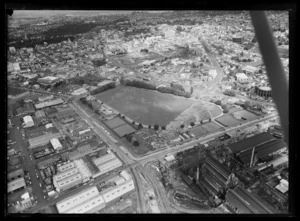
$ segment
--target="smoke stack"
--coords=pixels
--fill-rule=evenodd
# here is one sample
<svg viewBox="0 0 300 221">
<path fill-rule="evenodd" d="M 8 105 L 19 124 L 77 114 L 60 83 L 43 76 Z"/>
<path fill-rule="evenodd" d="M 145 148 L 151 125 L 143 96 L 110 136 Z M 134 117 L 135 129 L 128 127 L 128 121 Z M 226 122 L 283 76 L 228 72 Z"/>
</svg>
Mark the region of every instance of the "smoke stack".
<svg viewBox="0 0 300 221">
<path fill-rule="evenodd" d="M 255 150 L 255 145 L 252 150 L 251 158 L 249 167 L 252 168 L 254 160 Z"/>
<path fill-rule="evenodd" d="M 199 181 L 199 172 L 200 174 L 199 165 L 197 168 L 197 177 L 196 175 L 197 179 L 197 184 Z"/>
</svg>

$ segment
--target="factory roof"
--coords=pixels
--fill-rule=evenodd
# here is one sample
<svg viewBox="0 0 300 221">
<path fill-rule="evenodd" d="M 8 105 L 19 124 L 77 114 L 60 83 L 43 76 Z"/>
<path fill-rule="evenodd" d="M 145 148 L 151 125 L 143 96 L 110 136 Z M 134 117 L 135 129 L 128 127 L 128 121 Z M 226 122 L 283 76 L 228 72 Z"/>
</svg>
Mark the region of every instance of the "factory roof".
<svg viewBox="0 0 300 221">
<path fill-rule="evenodd" d="M 230 150 L 234 153 L 238 153 L 242 151 L 265 142 L 275 139 L 272 135 L 266 132 L 264 132 L 241 141 L 231 144 L 228 146 Z"/>
<path fill-rule="evenodd" d="M 226 197 L 227 201 L 228 200 L 238 209 L 239 213 L 254 214 L 271 214 L 275 212 L 272 209 L 268 208 L 263 202 L 248 191 L 242 187 L 238 186 L 233 190 L 228 190 Z"/>
<path fill-rule="evenodd" d="M 80 205 L 90 199 L 94 198 L 94 197 L 99 195 L 99 192 L 96 186 L 92 186 L 92 187 L 86 189 L 82 191 L 64 199 L 60 201 L 56 204 L 57 210 L 58 208 L 59 213 L 64 213 L 71 209 Z"/>
<path fill-rule="evenodd" d="M 255 151 L 257 154 L 257 158 L 262 158 L 281 149 L 286 147 L 286 145 L 283 141 L 279 139 L 275 139 L 255 147 Z M 238 156 L 243 163 L 246 164 L 250 163 L 251 159 L 252 149 L 251 147 L 250 149 L 248 149 L 239 153 Z"/>
</svg>

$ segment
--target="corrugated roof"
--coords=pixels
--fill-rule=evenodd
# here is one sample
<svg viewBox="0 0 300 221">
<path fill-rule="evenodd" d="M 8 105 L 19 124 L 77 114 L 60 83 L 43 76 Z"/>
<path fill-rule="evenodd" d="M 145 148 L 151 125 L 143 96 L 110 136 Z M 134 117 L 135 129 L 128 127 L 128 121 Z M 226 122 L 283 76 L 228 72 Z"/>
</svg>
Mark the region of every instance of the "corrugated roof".
<svg viewBox="0 0 300 221">
<path fill-rule="evenodd" d="M 229 145 L 230 150 L 234 153 L 238 153 L 242 151 L 252 147 L 256 145 L 258 145 L 264 142 L 269 141 L 273 139 L 275 139 L 272 135 L 266 132 L 259 134 L 244 140 L 234 143 Z"/>
<path fill-rule="evenodd" d="M 257 152 L 257 156 L 258 158 L 262 158 L 285 147 L 286 147 L 286 145 L 283 141 L 278 139 L 273 139 L 275 140 L 272 140 L 259 146 L 256 146 L 255 151 Z M 238 156 L 243 163 L 246 164 L 250 163 L 252 151 L 252 148 L 251 148 L 239 153 L 241 154 L 238 155 Z"/>
</svg>

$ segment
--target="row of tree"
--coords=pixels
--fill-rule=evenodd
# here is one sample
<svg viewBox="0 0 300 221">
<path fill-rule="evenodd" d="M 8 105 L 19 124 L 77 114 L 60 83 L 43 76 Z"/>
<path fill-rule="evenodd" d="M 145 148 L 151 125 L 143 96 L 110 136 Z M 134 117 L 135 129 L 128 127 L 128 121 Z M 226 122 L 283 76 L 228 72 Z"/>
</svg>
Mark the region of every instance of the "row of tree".
<svg viewBox="0 0 300 221">
<path fill-rule="evenodd" d="M 233 90 L 226 89 L 223 93 L 226 95 L 231 96 L 236 96 L 236 92 Z"/>
<path fill-rule="evenodd" d="M 116 86 L 115 82 L 112 82 L 108 83 L 104 85 L 98 87 L 90 91 L 90 93 L 91 95 L 95 95 L 96 94 L 107 90 L 113 88 L 117 87 Z"/>
<path fill-rule="evenodd" d="M 182 96 L 188 98 L 192 97 L 190 96 L 192 95 L 188 92 L 184 92 L 186 91 L 179 90 L 175 88 L 163 86 L 159 87 L 158 86 L 157 91 L 158 91 L 162 93 L 174 94 L 174 95 L 178 96 Z"/>
<path fill-rule="evenodd" d="M 120 83 L 126 86 L 136 87 L 139 88 L 143 88 L 151 90 L 156 90 L 156 86 L 150 83 L 149 83 L 135 79 L 125 79 L 121 78 Z"/>
</svg>

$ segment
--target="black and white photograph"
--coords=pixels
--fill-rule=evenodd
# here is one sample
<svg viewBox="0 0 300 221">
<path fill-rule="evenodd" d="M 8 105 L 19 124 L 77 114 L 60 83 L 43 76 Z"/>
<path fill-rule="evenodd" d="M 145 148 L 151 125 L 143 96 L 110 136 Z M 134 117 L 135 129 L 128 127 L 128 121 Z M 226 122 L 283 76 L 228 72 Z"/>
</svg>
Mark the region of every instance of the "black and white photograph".
<svg viewBox="0 0 300 221">
<path fill-rule="evenodd" d="M 292 7 L 253 10 L 165 9 L 118 10 L 110 9 L 37 8 L 15 7 L 6 5 L 6 73 L 6 122 L 5 158 L 5 216 L 40 214 L 46 215 L 99 214 L 163 214 L 248 215 L 291 214 L 291 193 L 290 169 L 289 128 L 289 44 L 293 36 L 289 36 Z"/>
</svg>

